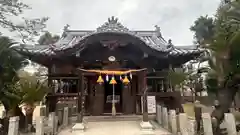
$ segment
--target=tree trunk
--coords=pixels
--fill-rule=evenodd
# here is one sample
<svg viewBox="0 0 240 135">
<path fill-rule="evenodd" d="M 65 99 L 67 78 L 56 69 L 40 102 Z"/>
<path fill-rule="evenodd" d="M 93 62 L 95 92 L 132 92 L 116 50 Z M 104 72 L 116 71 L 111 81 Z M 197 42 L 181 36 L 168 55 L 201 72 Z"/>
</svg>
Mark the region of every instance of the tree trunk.
<svg viewBox="0 0 240 135">
<path fill-rule="evenodd" d="M 26 121 L 25 116 L 22 111 L 20 107 L 18 105 L 15 109 L 15 113 L 14 111 L 15 116 L 19 116 L 20 120 L 19 118 L 19 128 L 22 129 L 26 128 L 24 122 L 25 124 L 25 119 Z"/>
<path fill-rule="evenodd" d="M 33 104 L 26 104 L 28 103 L 24 104 L 24 106 L 23 106 L 26 113 L 26 118 L 25 125 L 27 128 L 28 126 L 27 131 L 34 131 L 32 120 L 33 120 L 33 114 L 35 107 Z"/>
<path fill-rule="evenodd" d="M 215 108 L 215 109 L 212 113 L 212 117 L 216 118 L 216 120 L 217 121 L 213 122 L 213 127 L 216 132 L 218 132 L 219 127 L 222 122 L 224 118 L 224 113 L 228 113 L 229 111 L 229 109 L 233 101 L 238 89 L 233 87 L 234 88 L 224 88 L 219 90 L 217 96 L 218 96 L 217 98 L 219 102 L 219 106 Z"/>
<path fill-rule="evenodd" d="M 33 118 L 33 112 L 29 113 L 26 114 L 26 119 L 25 123 L 26 125 L 25 126 L 27 127 L 27 131 L 30 132 L 34 132 L 35 130 L 34 126 L 33 128 L 33 122 L 32 124 Z"/>
</svg>

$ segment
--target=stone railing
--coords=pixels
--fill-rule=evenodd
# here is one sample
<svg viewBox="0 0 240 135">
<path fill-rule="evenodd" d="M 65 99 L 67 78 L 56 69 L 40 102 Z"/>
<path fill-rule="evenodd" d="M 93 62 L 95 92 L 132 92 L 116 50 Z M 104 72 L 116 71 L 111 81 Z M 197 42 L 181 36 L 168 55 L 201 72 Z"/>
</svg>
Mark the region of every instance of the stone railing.
<svg viewBox="0 0 240 135">
<path fill-rule="evenodd" d="M 33 122 L 34 124 L 35 129 L 36 129 L 34 133 L 26 133 L 28 135 L 30 134 L 39 135 L 52 135 L 56 134 L 62 130 L 64 128 L 68 127 L 72 122 L 72 117 L 75 111 L 76 111 L 75 107 L 70 107 L 72 108 L 66 107 L 62 107 L 64 108 L 59 109 L 55 112 L 52 112 L 47 115 L 49 116 L 46 116 L 46 109 L 45 107 L 41 107 L 40 110 L 40 116 L 36 117 L 35 121 Z M 26 134 L 24 133 L 19 133 L 19 118 L 18 116 L 16 117 L 11 117 L 9 121 L 8 135 L 17 135 L 22 134 L 22 135 Z"/>
<path fill-rule="evenodd" d="M 188 117 L 186 113 L 182 113 L 176 114 L 176 111 L 174 110 L 168 110 L 167 108 L 160 105 L 157 105 L 157 109 L 156 118 L 157 122 L 164 128 L 171 132 L 174 135 L 197 135 L 196 128 L 196 121 L 193 119 Z M 231 113 L 225 113 L 224 122 L 224 126 L 226 129 L 226 131 L 227 135 L 238 135 L 236 129 L 236 124 L 234 115 Z M 201 134 L 204 135 L 213 135 L 212 123 L 212 119 L 211 118 L 210 113 L 202 113 L 202 120 L 203 130 Z"/>
</svg>

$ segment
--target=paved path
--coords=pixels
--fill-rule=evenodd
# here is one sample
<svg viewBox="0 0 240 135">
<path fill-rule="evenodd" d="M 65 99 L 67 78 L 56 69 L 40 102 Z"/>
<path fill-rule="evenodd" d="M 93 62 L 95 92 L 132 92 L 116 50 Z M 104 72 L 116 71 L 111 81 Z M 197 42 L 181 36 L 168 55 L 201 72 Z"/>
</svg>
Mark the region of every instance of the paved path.
<svg viewBox="0 0 240 135">
<path fill-rule="evenodd" d="M 140 135 L 144 134 L 144 132 L 140 130 L 140 128 L 139 121 L 109 121 L 107 122 L 88 122 L 87 124 L 87 128 L 84 133 L 76 134 L 77 135 Z M 170 135 L 170 133 L 169 133 L 165 130 L 157 128 L 153 132 L 153 134 L 158 135 Z M 71 133 L 71 129 L 66 129 L 64 130 L 57 135 L 76 135 L 73 133 Z"/>
</svg>

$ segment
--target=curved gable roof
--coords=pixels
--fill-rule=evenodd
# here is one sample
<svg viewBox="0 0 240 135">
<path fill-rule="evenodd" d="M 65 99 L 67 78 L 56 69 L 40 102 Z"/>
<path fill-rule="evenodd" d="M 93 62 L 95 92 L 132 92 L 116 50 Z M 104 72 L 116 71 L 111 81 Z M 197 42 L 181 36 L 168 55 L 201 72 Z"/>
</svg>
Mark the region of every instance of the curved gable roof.
<svg viewBox="0 0 240 135">
<path fill-rule="evenodd" d="M 106 22 L 95 30 L 70 30 L 66 27 L 62 36 L 59 41 L 52 45 L 38 45 L 30 47 L 19 47 L 15 48 L 18 50 L 21 49 L 21 51 L 26 51 L 31 53 L 47 55 L 56 55 L 57 52 L 72 48 L 77 45 L 80 41 L 84 40 L 85 38 L 95 34 L 107 32 L 121 33 L 125 33 L 137 37 L 143 41 L 147 46 L 160 53 L 161 52 L 168 52 L 169 56 L 190 54 L 193 53 L 198 53 L 201 51 L 198 49 L 187 49 L 173 46 L 169 47 L 169 43 L 163 38 L 159 27 L 155 25 L 156 29 L 152 31 L 132 31 L 125 27 L 119 22 L 117 18 L 111 17 L 113 18 L 109 18 L 107 22 Z"/>
</svg>

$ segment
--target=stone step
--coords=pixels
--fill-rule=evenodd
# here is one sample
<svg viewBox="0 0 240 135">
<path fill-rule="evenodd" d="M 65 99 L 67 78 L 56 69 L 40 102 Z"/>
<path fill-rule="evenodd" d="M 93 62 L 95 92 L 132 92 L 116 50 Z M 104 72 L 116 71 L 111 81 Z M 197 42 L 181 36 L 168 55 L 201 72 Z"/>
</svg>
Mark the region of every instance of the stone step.
<svg viewBox="0 0 240 135">
<path fill-rule="evenodd" d="M 143 118 L 142 117 L 141 115 L 119 115 L 115 116 L 84 116 L 84 120 L 87 122 L 91 122 L 104 121 L 139 121 Z"/>
</svg>

